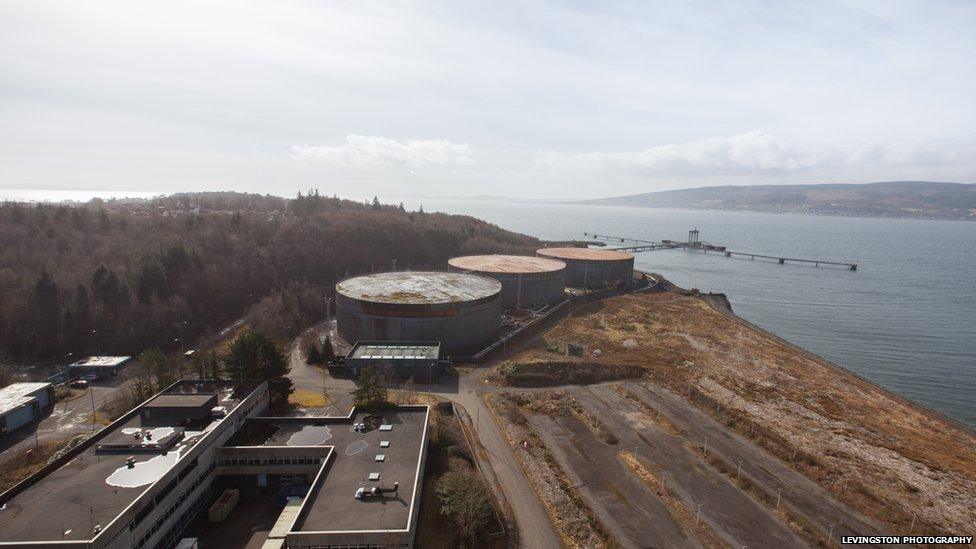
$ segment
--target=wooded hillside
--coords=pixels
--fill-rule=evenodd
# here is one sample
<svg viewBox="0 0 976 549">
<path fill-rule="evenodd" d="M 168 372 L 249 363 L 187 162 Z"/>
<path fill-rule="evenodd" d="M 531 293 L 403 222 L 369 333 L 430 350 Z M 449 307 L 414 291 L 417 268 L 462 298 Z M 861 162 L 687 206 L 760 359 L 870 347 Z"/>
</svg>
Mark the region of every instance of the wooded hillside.
<svg viewBox="0 0 976 549">
<path fill-rule="evenodd" d="M 131 354 L 156 346 L 167 349 L 191 348 L 198 340 L 243 316 L 252 306 L 276 311 L 279 332 L 294 333 L 308 320 L 324 314 L 324 300 L 337 280 L 352 274 L 391 269 L 395 258 L 398 268 L 445 268 L 448 257 L 471 253 L 533 253 L 538 241 L 470 217 L 406 211 L 400 206 L 361 203 L 318 195 L 317 191 L 291 199 L 234 193 L 204 193 L 177 195 L 145 201 L 105 202 L 97 200 L 81 205 L 58 205 L 7 203 L 0 205 L 0 349 L 17 360 L 62 360 L 70 352 L 76 357 L 91 354 Z"/>
</svg>

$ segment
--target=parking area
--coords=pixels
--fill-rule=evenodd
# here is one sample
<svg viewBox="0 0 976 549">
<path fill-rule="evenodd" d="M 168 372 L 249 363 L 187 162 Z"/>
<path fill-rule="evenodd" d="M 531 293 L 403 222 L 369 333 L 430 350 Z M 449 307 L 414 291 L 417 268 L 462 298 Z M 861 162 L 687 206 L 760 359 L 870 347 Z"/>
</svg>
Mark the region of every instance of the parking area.
<svg viewBox="0 0 976 549">
<path fill-rule="evenodd" d="M 67 398 L 56 401 L 54 405 L 43 411 L 43 416 L 37 425 L 27 425 L 0 439 L 0 463 L 18 457 L 25 451 L 35 446 L 35 432 L 37 443 L 60 441 L 66 442 L 77 435 L 89 433 L 102 427 L 101 423 L 92 421 L 92 409 L 99 411 L 118 397 L 124 389 L 126 381 L 121 377 L 110 380 L 90 382 L 84 389 L 73 389 Z"/>
<path fill-rule="evenodd" d="M 648 537 L 667 547 L 696 547 L 703 544 L 701 524 L 710 530 L 706 537 L 717 537 L 730 546 L 802 546 L 807 545 L 780 516 L 756 500 L 708 463 L 699 442 L 685 437 L 686 433 L 652 415 L 647 407 L 621 395 L 618 388 L 605 385 L 573 388 L 567 392 L 584 413 L 567 415 L 528 414 L 529 423 L 568 476 L 568 480 L 616 541 L 623 547 L 643 547 Z"/>
</svg>

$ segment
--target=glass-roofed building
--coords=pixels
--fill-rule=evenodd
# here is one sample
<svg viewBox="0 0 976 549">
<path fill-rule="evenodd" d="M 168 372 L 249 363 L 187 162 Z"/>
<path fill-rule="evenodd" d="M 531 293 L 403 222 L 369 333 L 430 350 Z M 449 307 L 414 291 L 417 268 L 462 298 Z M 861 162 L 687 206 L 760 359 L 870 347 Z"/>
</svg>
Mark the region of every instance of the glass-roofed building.
<svg viewBox="0 0 976 549">
<path fill-rule="evenodd" d="M 438 379 L 447 363 L 440 358 L 440 342 L 392 341 L 358 341 L 346 356 L 345 364 L 352 375 L 358 375 L 361 369 L 367 366 L 373 366 L 376 370 L 389 369 L 402 379 L 413 379 L 419 382 Z"/>
</svg>

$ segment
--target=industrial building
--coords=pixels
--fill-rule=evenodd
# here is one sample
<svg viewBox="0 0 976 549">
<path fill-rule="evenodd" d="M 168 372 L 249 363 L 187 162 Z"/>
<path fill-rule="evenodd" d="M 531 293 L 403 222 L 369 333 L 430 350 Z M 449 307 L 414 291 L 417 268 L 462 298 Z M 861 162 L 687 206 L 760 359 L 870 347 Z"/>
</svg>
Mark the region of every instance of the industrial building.
<svg viewBox="0 0 976 549">
<path fill-rule="evenodd" d="M 0 389 L 0 439 L 17 429 L 40 420 L 42 415 L 54 402 L 53 384 L 44 382 L 21 382 L 9 385 Z"/>
<path fill-rule="evenodd" d="M 482 346 L 496 336 L 501 327 L 501 283 L 492 278 L 458 272 L 403 271 L 373 274 L 345 279 L 336 284 L 336 313 L 338 334 L 348 342 L 365 341 L 440 341 L 442 351 L 450 352 Z"/>
<path fill-rule="evenodd" d="M 133 357 L 127 356 L 93 356 L 71 363 L 68 367 L 68 373 L 70 378 L 83 377 L 94 379 L 101 379 L 115 376 Z"/>
<path fill-rule="evenodd" d="M 540 257 L 505 255 L 480 255 L 457 257 L 449 260 L 449 265 L 453 270 L 480 274 L 497 280 L 502 284 L 501 296 L 502 308 L 534 308 L 552 305 L 565 299 L 566 275 L 566 265 L 563 261 Z"/>
<path fill-rule="evenodd" d="M 233 519 L 233 503 L 227 504 L 227 494 L 274 498 L 283 493 L 291 495 L 263 547 L 311 548 L 356 546 L 410 548 L 414 542 L 426 454 L 428 406 L 401 406 L 375 414 L 354 410 L 342 417 L 267 417 L 268 382 L 180 381 L 136 408 L 0 496 L 0 547 L 57 547 L 62 549 L 141 548 L 168 548 L 175 545 L 190 523 L 201 514 L 213 520 Z"/>
<path fill-rule="evenodd" d="M 563 261 L 566 265 L 566 271 L 567 285 L 574 288 L 591 289 L 601 289 L 610 287 L 621 281 L 628 281 L 632 279 L 634 266 L 634 256 L 630 253 L 620 251 L 589 248 L 569 247 L 554 247 L 537 250 L 537 256 Z"/>
<path fill-rule="evenodd" d="M 447 365 L 440 359 L 440 344 L 436 342 L 403 342 L 361 341 L 356 343 L 344 359 L 345 365 L 353 376 L 357 376 L 362 368 L 370 366 L 377 370 L 389 370 L 401 379 L 413 379 L 419 382 L 436 381 Z"/>
</svg>

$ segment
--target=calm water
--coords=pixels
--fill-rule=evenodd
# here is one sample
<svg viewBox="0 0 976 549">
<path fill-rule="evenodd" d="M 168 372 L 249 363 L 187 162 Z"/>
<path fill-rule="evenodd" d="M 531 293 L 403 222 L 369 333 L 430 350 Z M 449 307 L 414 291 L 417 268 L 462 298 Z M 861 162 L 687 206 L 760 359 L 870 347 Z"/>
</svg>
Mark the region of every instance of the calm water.
<svg viewBox="0 0 976 549">
<path fill-rule="evenodd" d="M 976 223 L 966 222 L 797 216 L 772 214 L 692 211 L 424 199 L 425 210 L 472 214 L 508 229 L 546 239 L 583 239 L 583 231 L 653 240 L 686 238 L 688 229 L 698 226 L 703 240 L 739 251 L 858 262 L 857 273 L 838 268 L 795 266 L 676 250 L 637 253 L 637 268 L 659 272 L 681 286 L 726 293 L 737 314 L 864 377 L 976 427 Z M 404 202 L 414 208 L 421 202 L 415 199 Z"/>
</svg>

